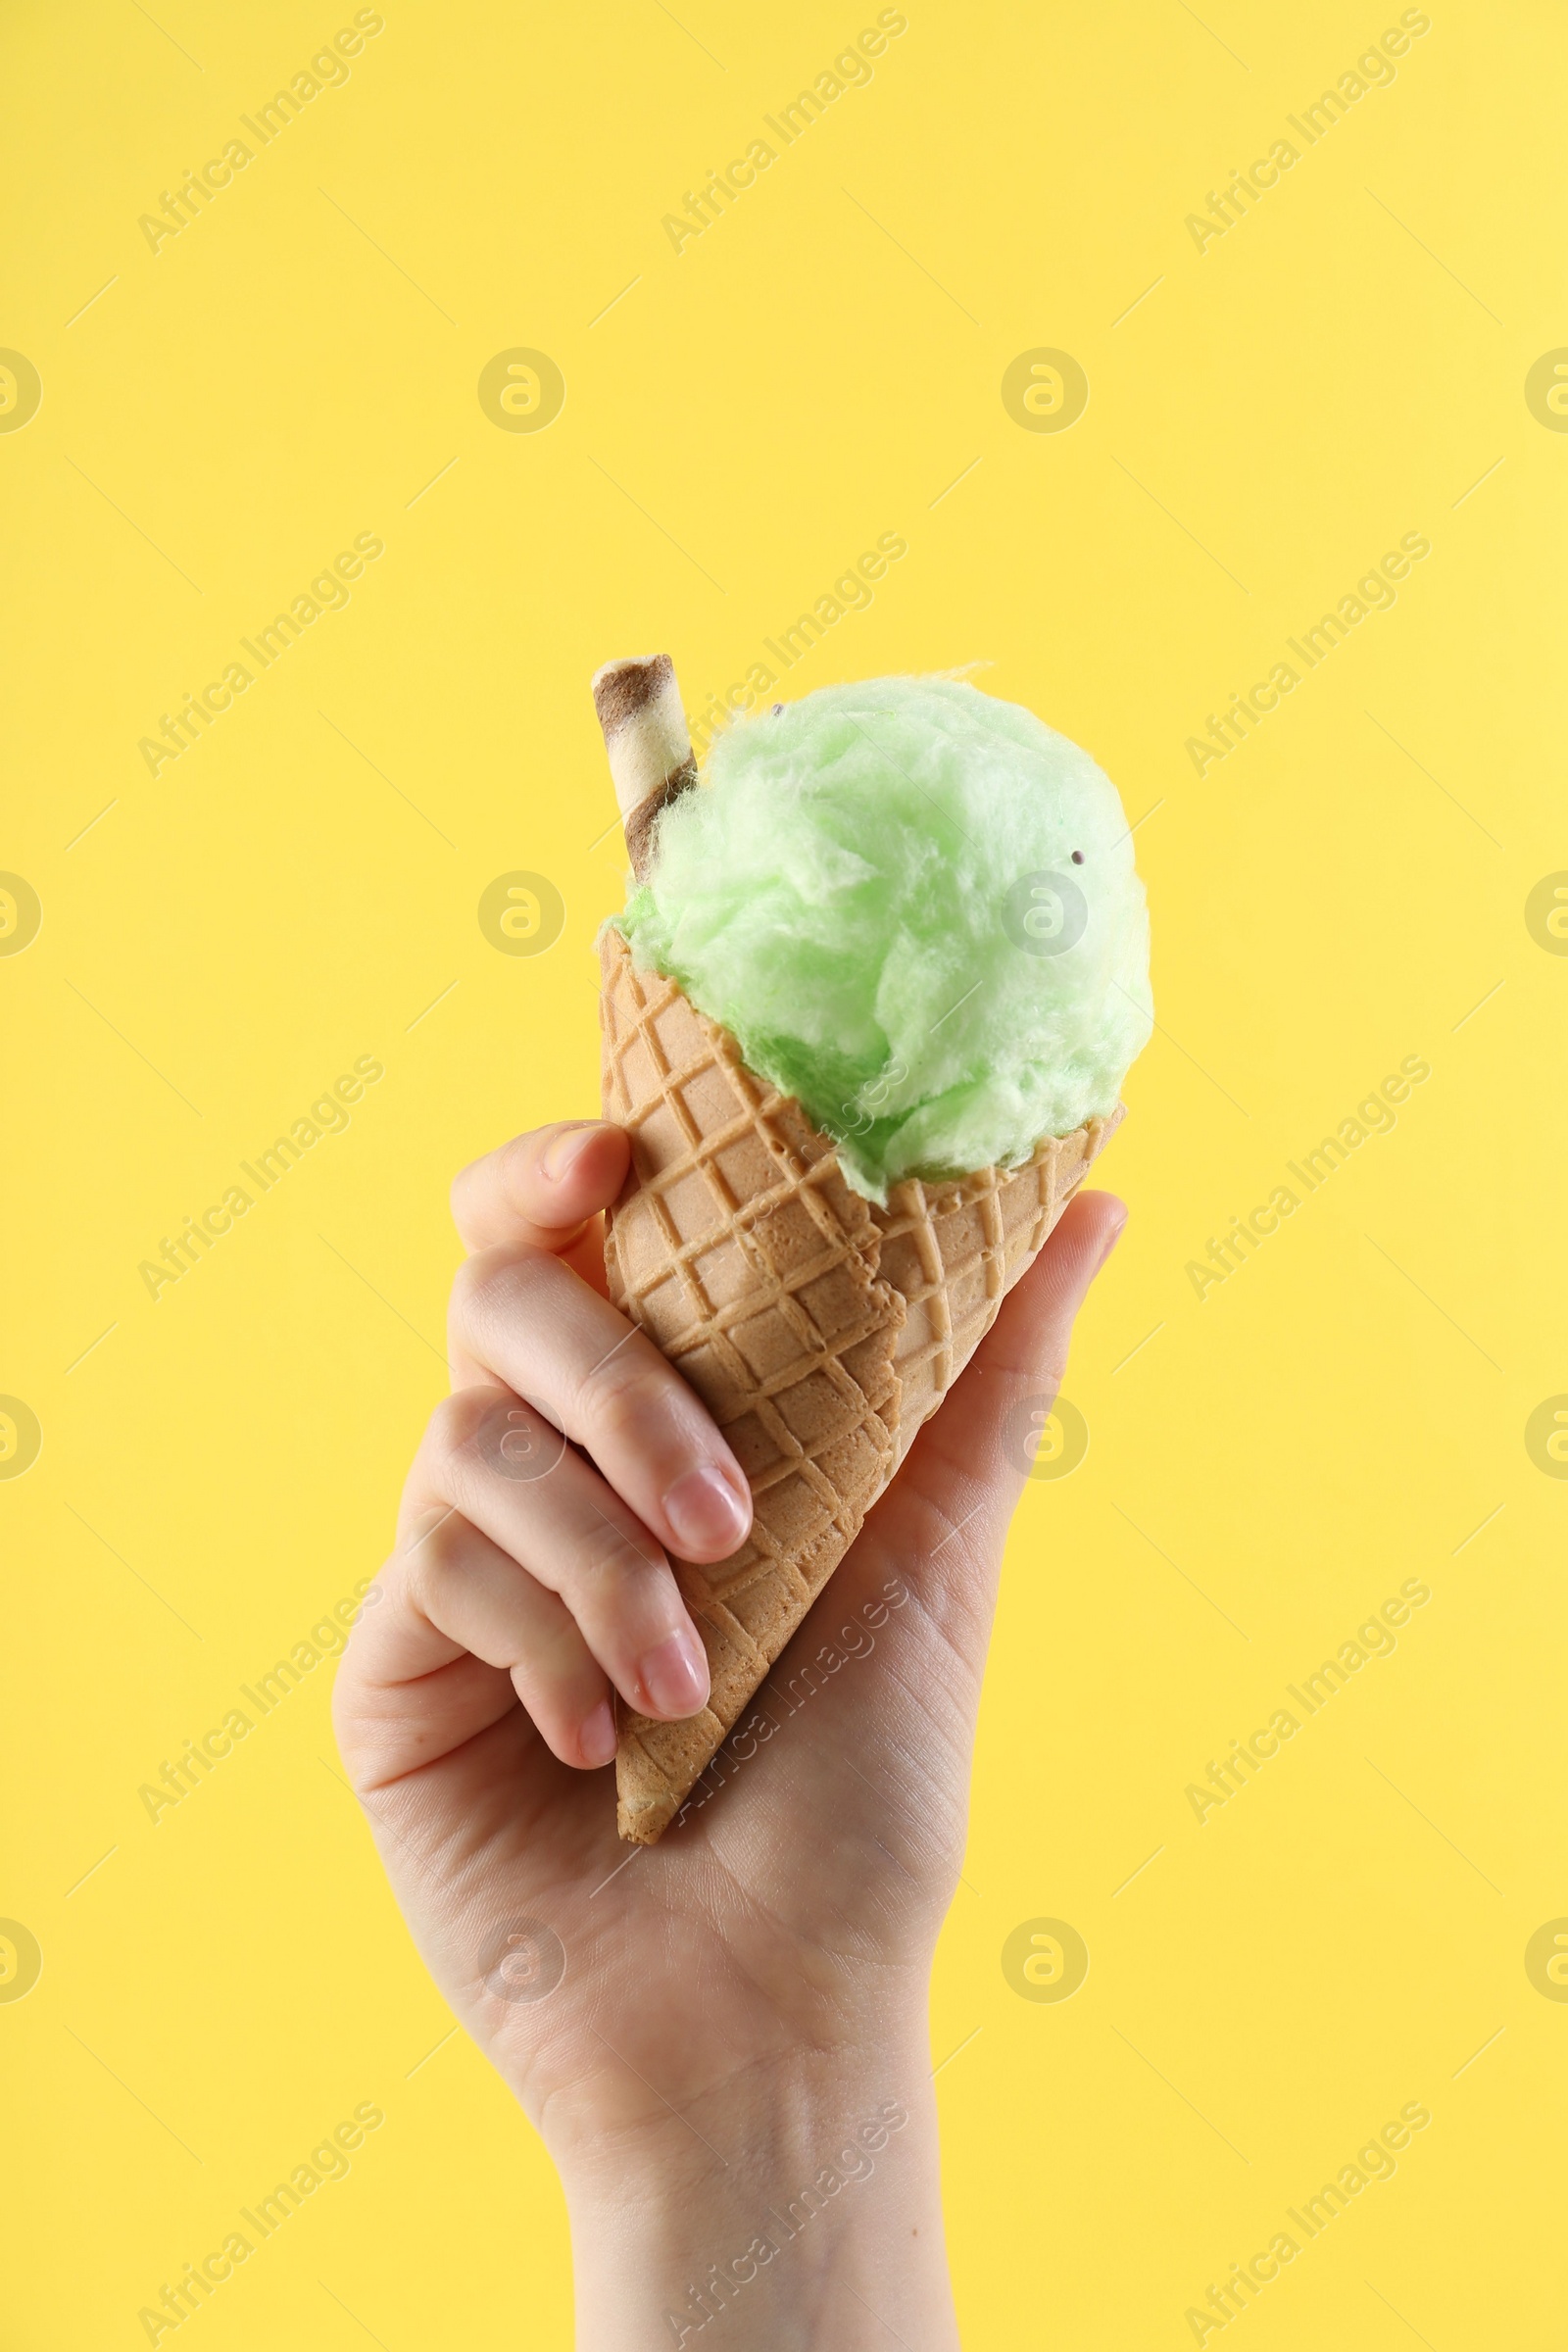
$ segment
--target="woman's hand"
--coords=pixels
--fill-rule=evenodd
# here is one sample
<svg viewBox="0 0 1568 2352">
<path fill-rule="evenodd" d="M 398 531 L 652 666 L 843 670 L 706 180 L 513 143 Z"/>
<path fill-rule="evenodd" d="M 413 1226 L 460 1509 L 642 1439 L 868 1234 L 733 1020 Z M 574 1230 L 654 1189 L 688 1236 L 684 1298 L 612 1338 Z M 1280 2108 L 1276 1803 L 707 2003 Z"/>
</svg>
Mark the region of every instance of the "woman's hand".
<svg viewBox="0 0 1568 2352">
<path fill-rule="evenodd" d="M 667 1561 L 714 1562 L 737 1548 L 751 1520 L 746 1479 L 696 1396 L 606 1297 L 600 1217 L 626 1176 L 628 1141 L 617 1128 L 587 1123 L 537 1130 L 463 1172 L 453 1196 L 468 1257 L 453 1289 L 450 1341 L 455 1392 L 434 1413 L 405 1489 L 397 1543 L 343 1656 L 334 1700 L 339 1743 L 411 1929 L 444 1995 L 532 2115 L 563 2173 L 577 2249 L 580 2345 L 687 2344 L 721 2310 L 728 2346 L 951 2346 L 925 2019 L 928 1968 L 963 1852 L 970 1749 L 1003 1543 L 1026 1469 L 1003 1445 L 1008 1418 L 1054 1397 L 1074 1314 L 1125 1218 L 1112 1196 L 1078 1196 L 676 1823 L 655 1848 L 625 1847 L 615 1834 L 611 1687 L 642 1713 L 678 1719 L 707 1700 L 707 1663 Z"/>
</svg>

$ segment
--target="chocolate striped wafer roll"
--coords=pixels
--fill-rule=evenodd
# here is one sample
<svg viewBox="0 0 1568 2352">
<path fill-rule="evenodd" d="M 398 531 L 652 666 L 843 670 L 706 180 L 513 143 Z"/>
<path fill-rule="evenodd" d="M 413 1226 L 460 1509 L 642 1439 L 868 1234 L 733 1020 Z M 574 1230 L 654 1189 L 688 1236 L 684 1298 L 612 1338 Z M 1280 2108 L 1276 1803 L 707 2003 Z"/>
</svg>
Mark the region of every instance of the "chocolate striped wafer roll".
<svg viewBox="0 0 1568 2352">
<path fill-rule="evenodd" d="M 663 654 L 607 663 L 592 679 L 593 699 L 607 748 L 633 873 L 639 882 L 645 880 L 652 863 L 655 828 L 664 807 L 697 782 L 696 762 L 670 657 Z"/>
</svg>

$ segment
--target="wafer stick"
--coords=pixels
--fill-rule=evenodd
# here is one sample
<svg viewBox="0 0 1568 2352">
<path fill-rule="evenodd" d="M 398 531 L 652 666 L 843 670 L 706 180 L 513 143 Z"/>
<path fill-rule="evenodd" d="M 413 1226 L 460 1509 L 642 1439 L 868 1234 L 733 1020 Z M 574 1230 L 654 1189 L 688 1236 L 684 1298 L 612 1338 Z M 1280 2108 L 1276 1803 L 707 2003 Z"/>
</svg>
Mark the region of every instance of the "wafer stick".
<svg viewBox="0 0 1568 2352">
<path fill-rule="evenodd" d="M 606 664 L 591 680 L 594 701 L 607 748 L 633 873 L 639 882 L 646 880 L 652 860 L 655 826 L 664 808 L 697 782 L 697 767 L 670 656 L 625 659 Z"/>
</svg>

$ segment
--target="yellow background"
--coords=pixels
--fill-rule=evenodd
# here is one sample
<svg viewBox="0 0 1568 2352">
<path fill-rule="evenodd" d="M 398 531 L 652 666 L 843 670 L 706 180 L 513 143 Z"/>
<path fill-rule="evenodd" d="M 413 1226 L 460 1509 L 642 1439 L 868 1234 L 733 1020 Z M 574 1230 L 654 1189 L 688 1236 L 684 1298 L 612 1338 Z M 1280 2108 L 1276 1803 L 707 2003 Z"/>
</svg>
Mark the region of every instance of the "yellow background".
<svg viewBox="0 0 1568 2352">
<path fill-rule="evenodd" d="M 1161 1028 L 1126 1085 L 1131 1116 L 1103 1165 L 1133 1220 L 1077 1337 L 1067 1389 L 1093 1432 L 1081 1468 L 1029 1489 L 1013 1539 L 978 1751 L 971 1857 L 937 1963 L 934 2007 L 954 2265 L 967 2343 L 1146 2350 L 1195 2340 L 1185 2313 L 1410 2100 L 1432 2125 L 1236 2322 L 1254 2348 L 1555 2343 L 1568 2011 L 1526 1978 L 1527 1938 L 1568 1909 L 1561 1769 L 1564 1486 L 1526 1452 L 1527 1416 L 1567 1386 L 1559 1044 L 1568 963 L 1526 928 L 1526 896 L 1568 861 L 1560 788 L 1564 439 L 1526 407 L 1526 371 L 1568 338 L 1560 254 L 1560 11 L 1434 0 L 1430 30 L 1241 222 L 1200 253 L 1184 221 L 1398 19 L 1373 5 L 907 6 L 908 29 L 719 221 L 676 255 L 660 222 L 853 38 L 874 8 L 386 6 L 384 30 L 183 233 L 151 252 L 136 222 L 352 17 L 321 5 L 13 8 L 5 122 L 11 248 L 0 338 L 39 369 L 42 408 L 0 445 L 11 548 L 1 860 L 40 894 L 43 929 L 0 969 L 6 1006 L 5 1390 L 38 1414 L 42 1454 L 0 1494 L 8 1570 L 10 1842 L 0 1907 L 39 1938 L 43 1976 L 0 2020 L 16 2098 L 8 2173 L 21 2352 L 142 2342 L 136 2311 L 362 2101 L 386 2124 L 190 2324 L 215 2347 L 567 2343 L 565 2217 L 542 2149 L 427 1983 L 335 1767 L 324 1666 L 156 1826 L 137 1791 L 381 1561 L 403 1470 L 441 1387 L 452 1171 L 521 1126 L 597 1106 L 593 932 L 618 899 L 622 854 L 586 681 L 606 657 L 667 647 L 693 705 L 726 686 L 884 530 L 909 551 L 783 687 L 969 662 L 1097 754 L 1140 824 Z M 1433 552 L 1244 746 L 1198 776 L 1184 743 L 1410 530 Z M 137 743 L 363 531 L 386 553 L 194 747 L 150 776 Z M 199 1265 L 152 1300 L 136 1269 L 362 1054 L 386 1076 Z M 1244 1268 L 1200 1300 L 1184 1268 L 1409 1054 L 1433 1075 Z M 1434 1597 L 1243 1792 L 1200 1824 L 1184 1791 L 1412 1576 Z M 1089 1980 L 1060 2006 L 1019 1999 L 1000 1965 L 1008 1935 L 1049 1915 L 1085 1936 Z M 515 868 L 549 876 L 568 913 L 548 954 L 501 955 L 478 928 L 480 893 Z M 486 362 L 519 345 L 554 358 L 567 398 L 546 431 L 499 431 L 475 394 Z M 1042 345 L 1079 360 L 1092 396 L 1069 431 L 1023 431 L 1000 398 L 1007 365 Z"/>
</svg>

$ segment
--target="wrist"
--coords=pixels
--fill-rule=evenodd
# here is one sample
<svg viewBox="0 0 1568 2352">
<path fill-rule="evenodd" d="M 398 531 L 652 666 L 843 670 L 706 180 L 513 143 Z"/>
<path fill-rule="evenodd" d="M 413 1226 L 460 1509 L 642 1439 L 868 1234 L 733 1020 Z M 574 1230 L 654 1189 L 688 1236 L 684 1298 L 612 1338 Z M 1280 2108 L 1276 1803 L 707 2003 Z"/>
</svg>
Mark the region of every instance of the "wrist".
<svg viewBox="0 0 1568 2352">
<path fill-rule="evenodd" d="M 627 2347 L 724 2345 L 724 2352 L 858 2351 L 901 2337 L 913 2352 L 947 2352 L 956 2345 L 942 2230 L 935 2105 L 923 2014 L 858 2041 L 754 2061 L 673 2111 L 604 2048 L 642 2098 L 584 2116 L 542 2118 L 565 2188 L 577 2274 L 578 2352 L 622 2352 Z"/>
</svg>

